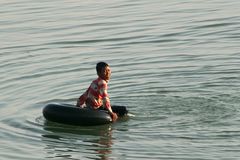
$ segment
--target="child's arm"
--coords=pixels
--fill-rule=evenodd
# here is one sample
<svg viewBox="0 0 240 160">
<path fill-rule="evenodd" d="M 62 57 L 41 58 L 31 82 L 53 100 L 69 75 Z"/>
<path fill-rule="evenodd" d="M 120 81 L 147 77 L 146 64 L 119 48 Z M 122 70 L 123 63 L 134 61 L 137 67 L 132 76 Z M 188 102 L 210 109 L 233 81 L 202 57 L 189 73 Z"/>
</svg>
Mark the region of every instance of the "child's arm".
<svg viewBox="0 0 240 160">
<path fill-rule="evenodd" d="M 118 118 L 117 114 L 113 112 L 111 107 L 110 102 L 109 96 L 107 92 L 107 84 L 103 84 L 103 86 L 100 91 L 101 95 L 103 98 L 103 107 L 107 109 L 113 120 L 114 121 Z"/>
</svg>

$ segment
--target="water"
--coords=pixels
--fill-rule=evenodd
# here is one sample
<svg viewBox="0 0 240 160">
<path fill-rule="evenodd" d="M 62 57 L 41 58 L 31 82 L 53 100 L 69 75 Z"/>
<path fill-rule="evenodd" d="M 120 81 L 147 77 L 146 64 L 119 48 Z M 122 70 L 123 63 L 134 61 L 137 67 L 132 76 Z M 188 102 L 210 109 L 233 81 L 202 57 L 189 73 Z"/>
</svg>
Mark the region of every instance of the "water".
<svg viewBox="0 0 240 160">
<path fill-rule="evenodd" d="M 240 1 L 234 0 L 166 1 L 143 0 L 135 1 L 126 0 L 112 1 L 108 0 L 100 1 L 95 0 L 85 1 L 61 0 L 43 1 L 24 0 L 18 1 L 0 1 L 0 57 L 0 136 L 1 140 L 0 149 L 0 157 L 5 160 L 64 159 L 163 159 L 170 160 L 177 159 L 185 160 L 189 159 L 210 160 L 238 160 L 240 156 L 240 102 L 240 45 L 240 16 L 238 10 L 240 6 Z M 98 61 L 105 61 L 109 63 L 112 69 L 112 78 L 109 84 L 109 92 L 112 104 L 125 105 L 135 117 L 120 120 L 114 124 L 90 127 L 80 127 L 52 123 L 45 120 L 42 115 L 42 109 L 47 103 L 56 102 L 74 104 L 78 96 L 85 91 L 91 81 L 96 78 L 95 65 Z"/>
</svg>

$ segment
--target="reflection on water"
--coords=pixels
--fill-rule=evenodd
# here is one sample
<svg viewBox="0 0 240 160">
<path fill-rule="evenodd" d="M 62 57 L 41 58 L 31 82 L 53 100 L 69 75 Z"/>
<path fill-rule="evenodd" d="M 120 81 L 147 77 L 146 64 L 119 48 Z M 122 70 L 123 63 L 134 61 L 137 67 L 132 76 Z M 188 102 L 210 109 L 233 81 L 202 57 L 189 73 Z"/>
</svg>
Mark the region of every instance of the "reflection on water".
<svg viewBox="0 0 240 160">
<path fill-rule="evenodd" d="M 44 124 L 44 128 L 48 133 L 44 133 L 42 136 L 42 140 L 46 146 L 44 149 L 46 150 L 47 156 L 46 158 L 52 158 L 52 159 L 60 157 L 66 159 L 80 159 L 85 158 L 107 160 L 112 152 L 111 147 L 113 145 L 112 136 L 112 129 L 110 124 L 106 125 L 85 127 L 67 125 L 46 121 Z"/>
</svg>

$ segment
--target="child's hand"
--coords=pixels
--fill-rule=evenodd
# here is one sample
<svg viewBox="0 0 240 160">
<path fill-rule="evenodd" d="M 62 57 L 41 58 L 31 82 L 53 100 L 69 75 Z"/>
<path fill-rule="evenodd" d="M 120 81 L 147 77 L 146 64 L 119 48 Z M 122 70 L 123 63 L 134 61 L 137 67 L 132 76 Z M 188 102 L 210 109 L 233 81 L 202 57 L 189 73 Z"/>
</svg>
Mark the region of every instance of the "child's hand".
<svg viewBox="0 0 240 160">
<path fill-rule="evenodd" d="M 85 103 L 81 105 L 80 106 L 79 100 L 78 98 L 76 106 L 82 108 L 86 107 Z"/>
<path fill-rule="evenodd" d="M 118 117 L 116 113 L 112 112 L 112 115 L 111 115 L 113 122 L 117 120 Z"/>
<path fill-rule="evenodd" d="M 87 106 L 84 104 L 79 106 L 81 108 L 85 108 Z"/>
</svg>

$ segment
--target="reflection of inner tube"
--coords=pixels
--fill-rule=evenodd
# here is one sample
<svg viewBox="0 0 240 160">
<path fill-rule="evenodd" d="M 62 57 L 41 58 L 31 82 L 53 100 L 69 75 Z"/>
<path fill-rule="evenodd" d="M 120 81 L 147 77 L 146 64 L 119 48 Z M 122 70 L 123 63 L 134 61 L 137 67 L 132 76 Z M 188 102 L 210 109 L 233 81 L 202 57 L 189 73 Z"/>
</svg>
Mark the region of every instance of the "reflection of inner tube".
<svg viewBox="0 0 240 160">
<path fill-rule="evenodd" d="M 49 104 L 44 107 L 43 111 L 43 115 L 47 120 L 55 122 L 74 125 L 94 125 L 107 124 L 112 122 L 112 119 L 108 112 L 104 110 L 98 110 L 86 108 L 80 108 L 70 104 Z M 119 117 L 126 115 L 128 111 L 127 110 L 125 106 L 112 106 L 112 108 L 113 112 L 117 113 Z"/>
</svg>

